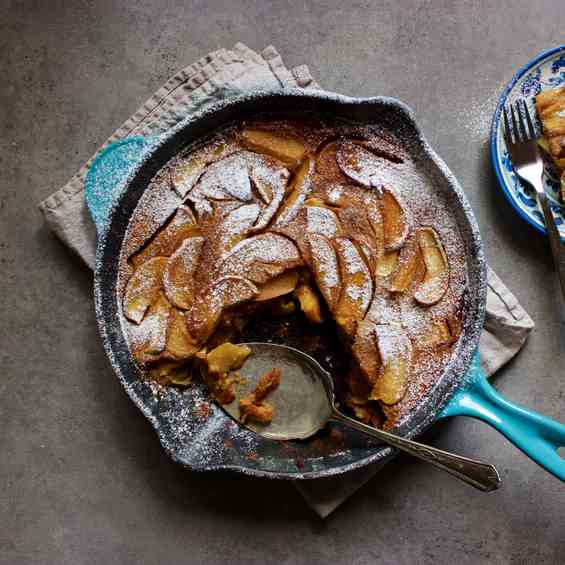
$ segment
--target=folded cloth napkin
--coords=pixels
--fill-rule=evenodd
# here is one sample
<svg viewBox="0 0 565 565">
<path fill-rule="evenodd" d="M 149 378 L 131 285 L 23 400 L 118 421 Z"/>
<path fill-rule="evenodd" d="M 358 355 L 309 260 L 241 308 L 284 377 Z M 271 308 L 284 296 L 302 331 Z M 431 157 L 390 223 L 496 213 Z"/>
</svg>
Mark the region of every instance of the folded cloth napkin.
<svg viewBox="0 0 565 565">
<path fill-rule="evenodd" d="M 270 45 L 259 54 L 239 42 L 231 50 L 218 49 L 177 73 L 140 107 L 104 144 L 100 149 L 113 142 L 132 135 L 148 136 L 163 133 L 196 109 L 211 102 L 251 89 L 304 88 L 319 88 L 305 64 L 288 70 L 275 48 Z M 487 309 L 485 327 L 481 339 L 481 364 L 489 376 L 519 352 L 534 325 L 531 319 L 511 293 L 489 267 Z M 96 243 L 95 229 L 86 208 L 83 189 L 85 177 L 93 156 L 68 183 L 41 203 L 40 208 L 50 229 L 90 267 L 94 266 Z M 310 506 L 322 517 L 327 516 L 380 469 L 380 463 L 341 476 L 294 483 Z"/>
</svg>

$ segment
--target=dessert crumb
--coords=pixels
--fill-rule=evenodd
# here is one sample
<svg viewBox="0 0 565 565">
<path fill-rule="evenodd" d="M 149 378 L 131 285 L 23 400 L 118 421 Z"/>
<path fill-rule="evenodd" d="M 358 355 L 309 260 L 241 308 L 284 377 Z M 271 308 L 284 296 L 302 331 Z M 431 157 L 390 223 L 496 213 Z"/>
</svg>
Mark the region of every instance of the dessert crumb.
<svg viewBox="0 0 565 565">
<path fill-rule="evenodd" d="M 277 368 L 272 368 L 261 376 L 253 392 L 240 400 L 239 404 L 240 414 L 240 422 L 245 423 L 249 418 L 259 423 L 269 424 L 272 420 L 273 414 L 273 406 L 263 400 L 280 385 L 281 370 Z"/>
</svg>

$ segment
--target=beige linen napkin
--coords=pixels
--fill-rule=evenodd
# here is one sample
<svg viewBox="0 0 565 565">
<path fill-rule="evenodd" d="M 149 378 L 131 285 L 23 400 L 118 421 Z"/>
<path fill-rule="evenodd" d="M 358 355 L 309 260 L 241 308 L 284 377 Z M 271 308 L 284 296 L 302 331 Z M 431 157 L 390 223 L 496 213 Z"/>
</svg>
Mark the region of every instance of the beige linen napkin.
<svg viewBox="0 0 565 565">
<path fill-rule="evenodd" d="M 130 135 L 156 135 L 164 132 L 196 109 L 206 104 L 248 89 L 303 88 L 319 88 L 305 65 L 288 70 L 274 47 L 269 46 L 259 54 L 239 42 L 231 50 L 218 49 L 177 73 L 137 110 L 100 148 Z M 503 365 L 519 351 L 534 325 L 531 319 L 511 293 L 489 267 L 488 278 L 487 318 L 481 340 L 481 364 L 489 376 Z M 94 264 L 96 241 L 95 229 L 86 208 L 83 190 L 83 182 L 92 158 L 68 183 L 41 203 L 40 208 L 48 225 L 60 239 L 92 268 Z M 381 467 L 377 464 L 337 477 L 294 483 L 313 510 L 323 517 L 328 515 L 375 474 Z"/>
</svg>

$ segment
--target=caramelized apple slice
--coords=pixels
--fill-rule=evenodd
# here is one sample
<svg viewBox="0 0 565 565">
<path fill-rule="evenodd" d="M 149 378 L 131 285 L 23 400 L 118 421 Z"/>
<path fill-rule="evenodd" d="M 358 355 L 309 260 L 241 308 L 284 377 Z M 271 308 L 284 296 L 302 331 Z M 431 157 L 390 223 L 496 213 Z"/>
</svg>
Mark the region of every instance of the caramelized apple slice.
<svg viewBox="0 0 565 565">
<path fill-rule="evenodd" d="M 250 281 L 240 276 L 225 276 L 219 280 L 196 300 L 186 315 L 189 333 L 193 336 L 196 343 L 203 343 L 211 336 L 220 321 L 224 309 L 252 300 L 259 294 L 258 288 Z"/>
<path fill-rule="evenodd" d="M 192 155 L 181 161 L 171 169 L 171 183 L 174 189 L 181 198 L 184 198 L 191 190 L 206 166 L 206 161 L 200 155 L 196 154 L 197 155 Z"/>
<path fill-rule="evenodd" d="M 313 162 L 311 157 L 306 157 L 300 164 L 299 168 L 294 172 L 286 191 L 288 195 L 298 189 L 301 192 L 308 192 L 310 185 L 310 178 L 313 167 Z"/>
<path fill-rule="evenodd" d="M 342 183 L 348 179 L 344 176 L 337 162 L 338 141 L 331 141 L 323 145 L 316 158 L 316 171 L 324 180 L 324 182 Z"/>
<path fill-rule="evenodd" d="M 206 355 L 207 370 L 211 375 L 220 376 L 224 376 L 231 371 L 237 370 L 241 368 L 251 353 L 251 349 L 247 346 L 243 345 L 237 345 L 227 342 L 215 348 Z"/>
<path fill-rule="evenodd" d="M 418 343 L 424 346 L 431 347 L 443 347 L 452 343 L 453 338 L 449 324 L 445 319 L 435 319 L 426 333 L 421 338 Z"/>
<path fill-rule="evenodd" d="M 424 279 L 417 289 L 415 293 L 414 297 L 420 304 L 428 306 L 439 302 L 447 290 L 449 281 L 449 267 L 446 255 L 442 244 L 436 232 L 431 228 L 423 228 L 418 230 L 417 237 L 426 269 Z"/>
<path fill-rule="evenodd" d="M 311 185 L 312 159 L 307 157 L 300 165 L 291 178 L 286 190 L 287 195 L 281 207 L 274 223 L 274 227 L 279 228 L 288 225 L 291 221 L 295 219 L 305 200 L 310 190 Z"/>
<path fill-rule="evenodd" d="M 154 257 L 141 265 L 133 274 L 128 281 L 125 291 L 123 305 L 124 315 L 130 320 L 138 324 L 142 321 L 150 305 L 156 301 L 163 284 L 163 273 L 166 267 L 168 259 L 167 257 Z"/>
<path fill-rule="evenodd" d="M 174 358 L 180 360 L 189 359 L 198 351 L 198 347 L 196 346 L 192 337 L 188 331 L 186 320 L 184 313 L 173 307 L 169 319 L 166 343 L 166 351 Z"/>
<path fill-rule="evenodd" d="M 390 174 L 391 167 L 393 168 L 403 160 L 397 156 L 393 158 L 384 151 L 377 151 L 375 146 L 369 143 L 360 141 L 345 140 L 339 143 L 336 156 L 337 162 L 340 169 L 344 175 L 356 183 L 369 188 L 379 188 Z"/>
<path fill-rule="evenodd" d="M 380 356 L 382 362 L 379 377 L 371 392 L 370 400 L 379 400 L 385 404 L 390 405 L 395 404 L 403 398 L 406 392 L 412 359 L 412 346 L 410 340 L 399 326 L 387 325 L 378 325 L 375 329 Z"/>
<path fill-rule="evenodd" d="M 371 274 L 365 262 L 353 242 L 343 236 L 333 240 L 339 262 L 342 284 L 342 290 L 337 307 L 334 313 L 336 322 L 347 336 L 352 338 L 355 334 L 357 323 L 363 319 L 371 301 L 373 288 Z"/>
<path fill-rule="evenodd" d="M 144 318 L 139 326 L 132 326 L 130 329 L 130 340 L 133 354 L 136 359 L 141 365 L 156 358 L 165 349 L 166 343 L 167 329 L 171 308 L 163 293 L 160 291 L 155 301 L 150 305 Z"/>
<path fill-rule="evenodd" d="M 303 259 L 303 262 L 310 266 L 311 260 L 310 251 L 307 239 L 308 235 L 307 228 L 307 212 L 306 207 L 303 207 L 298 210 L 295 218 L 286 225 L 281 226 L 276 223 L 272 226 L 270 232 L 285 237 L 294 243 Z"/>
<path fill-rule="evenodd" d="M 193 278 L 198 265 L 198 261 L 205 239 L 202 237 L 192 237 L 185 240 L 181 246 L 168 260 L 165 272 L 163 278 L 163 284 L 166 296 L 172 304 L 181 309 L 189 309 L 192 303 L 194 295 L 193 288 Z"/>
<path fill-rule="evenodd" d="M 373 229 L 370 223 L 365 210 L 359 206 L 349 206 L 347 207 L 338 209 L 337 214 L 344 233 L 354 241 L 362 252 L 370 271 L 374 272 L 379 253 L 377 248 Z"/>
<path fill-rule="evenodd" d="M 250 347 L 242 345 L 235 345 L 228 342 L 220 345 L 208 353 L 203 352 L 199 352 L 197 357 L 201 359 L 205 365 L 206 369 L 206 379 L 213 395 L 220 404 L 230 404 L 235 398 L 235 380 L 229 376 L 230 372 L 241 368 L 247 358 L 251 353 Z"/>
<path fill-rule="evenodd" d="M 251 281 L 244 277 L 231 275 L 223 277 L 216 282 L 209 293 L 213 301 L 216 297 L 221 298 L 222 302 L 224 308 L 228 308 L 254 299 L 259 293 L 259 289 Z"/>
<path fill-rule="evenodd" d="M 400 252 L 398 263 L 396 268 L 392 276 L 390 287 L 390 292 L 404 293 L 410 286 L 413 281 L 419 282 L 423 279 L 425 271 L 425 267 L 419 245 L 417 239 L 413 237 L 403 248 Z"/>
<path fill-rule="evenodd" d="M 366 319 L 359 322 L 352 348 L 352 353 L 357 362 L 362 375 L 367 383 L 373 386 L 377 379 L 380 366 L 380 356 L 377 346 L 375 329 L 377 325 Z"/>
<path fill-rule="evenodd" d="M 306 220 L 306 227 L 307 233 L 323 235 L 329 238 L 335 237 L 341 234 L 341 226 L 337 216 L 332 210 L 322 205 L 316 203 L 315 205 L 309 204 L 305 206 Z"/>
<path fill-rule="evenodd" d="M 305 314 L 309 321 L 315 324 L 320 324 L 323 320 L 322 312 L 320 302 L 316 293 L 309 284 L 303 283 L 296 289 L 295 294 L 299 302 L 301 310 Z"/>
<path fill-rule="evenodd" d="M 371 303 L 364 319 L 372 322 L 377 325 L 398 324 L 401 319 L 402 310 L 399 302 L 383 285 L 375 284 L 375 289 Z"/>
<path fill-rule="evenodd" d="M 200 228 L 196 225 L 194 216 L 190 209 L 185 206 L 180 206 L 168 224 L 160 230 L 157 233 L 142 249 L 131 257 L 132 264 L 137 267 L 153 257 L 160 256 L 169 256 L 180 246 L 183 241 L 189 237 L 200 235 Z"/>
<path fill-rule="evenodd" d="M 259 129 L 246 128 L 241 133 L 241 137 L 243 142 L 246 147 L 254 151 L 272 156 L 293 168 L 302 160 L 306 153 L 306 148 L 302 140 L 289 134 Z"/>
<path fill-rule="evenodd" d="M 384 278 L 390 275 L 395 269 L 398 261 L 399 255 L 399 251 L 393 251 L 383 254 L 377 261 L 376 269 L 375 271 L 377 275 Z"/>
<path fill-rule="evenodd" d="M 357 139 L 352 142 L 363 147 L 376 156 L 386 159 L 394 163 L 403 163 L 405 152 L 401 147 L 392 141 L 383 137 L 374 136 L 370 139 Z"/>
<path fill-rule="evenodd" d="M 381 187 L 382 195 L 380 199 L 381 211 L 383 221 L 385 251 L 391 251 L 399 249 L 405 242 L 409 232 L 410 223 L 406 209 L 401 202 L 398 196 L 390 189 L 386 187 Z"/>
<path fill-rule="evenodd" d="M 211 243 L 216 255 L 221 258 L 231 251 L 234 246 L 243 240 L 248 234 L 252 232 L 261 213 L 261 208 L 258 204 L 254 203 L 237 207 L 227 212 L 219 219 L 220 214 L 217 214 L 216 219 L 215 231 L 216 237 Z"/>
<path fill-rule="evenodd" d="M 243 274 L 252 282 L 262 285 L 272 278 L 289 269 L 293 269 L 302 265 L 302 259 L 295 244 L 287 238 L 274 233 L 267 233 L 246 239 L 235 246 L 229 253 L 218 269 L 218 274 L 231 275 L 238 275 Z"/>
<path fill-rule="evenodd" d="M 184 198 L 190 191 L 205 169 L 207 165 L 225 157 L 232 153 L 237 149 L 237 145 L 232 142 L 217 141 L 198 150 L 185 157 L 181 157 L 176 165 L 171 168 L 171 183 L 174 189 L 181 198 Z"/>
<path fill-rule="evenodd" d="M 234 154 L 211 164 L 204 172 L 192 190 L 188 193 L 187 200 L 191 201 L 200 221 L 213 215 L 215 206 L 220 202 L 232 201 L 249 202 L 254 198 L 249 177 L 247 161 L 249 153 L 244 151 Z"/>
<path fill-rule="evenodd" d="M 299 273 L 295 270 L 287 271 L 271 279 L 261 287 L 259 294 L 255 297 L 255 301 L 258 302 L 269 300 L 291 293 L 296 289 L 299 277 Z"/>
<path fill-rule="evenodd" d="M 252 198 L 252 193 L 248 170 L 248 153 L 244 151 L 229 156 L 210 165 L 206 170 L 194 188 L 194 192 L 198 191 L 199 195 L 214 200 L 223 200 L 234 199 L 244 202 L 249 202 Z"/>
<path fill-rule="evenodd" d="M 365 261 L 368 268 L 371 273 L 371 275 L 375 275 L 376 265 L 378 261 L 376 253 L 371 241 L 359 241 L 359 239 L 355 239 L 354 243 L 355 243 L 359 250 L 362 257 Z"/>
<path fill-rule="evenodd" d="M 378 186 L 383 182 L 378 174 L 378 164 L 375 157 L 361 146 L 350 141 L 350 139 L 339 143 L 337 148 L 336 159 L 341 172 L 348 178 L 359 184 L 370 188 Z"/>
<path fill-rule="evenodd" d="M 312 261 L 312 268 L 316 283 L 329 308 L 332 312 L 336 309 L 340 294 L 341 282 L 337 257 L 335 250 L 327 238 L 320 235 L 313 234 L 308 237 Z"/>
<path fill-rule="evenodd" d="M 304 204 L 307 206 L 316 207 L 327 208 L 325 201 L 318 197 L 309 197 L 309 198 L 305 200 Z"/>
<path fill-rule="evenodd" d="M 374 246 L 376 254 L 377 262 L 381 259 L 385 252 L 384 233 L 384 223 L 377 195 L 372 192 L 367 191 L 363 198 L 363 202 L 368 222 L 372 230 Z"/>
<path fill-rule="evenodd" d="M 253 227 L 253 231 L 260 231 L 267 227 L 270 222 L 279 209 L 284 198 L 286 189 L 290 174 L 287 169 L 283 167 L 277 162 L 269 157 L 253 154 L 253 158 L 248 158 L 249 172 L 252 184 L 261 199 L 265 205 Z"/>
</svg>

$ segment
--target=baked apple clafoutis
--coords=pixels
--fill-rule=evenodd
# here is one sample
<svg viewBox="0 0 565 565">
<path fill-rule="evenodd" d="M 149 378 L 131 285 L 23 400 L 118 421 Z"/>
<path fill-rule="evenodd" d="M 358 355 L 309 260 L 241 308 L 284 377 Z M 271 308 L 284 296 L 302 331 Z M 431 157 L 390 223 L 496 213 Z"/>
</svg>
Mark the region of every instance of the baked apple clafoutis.
<svg viewBox="0 0 565 565">
<path fill-rule="evenodd" d="M 540 92 L 536 97 L 536 109 L 542 125 L 543 133 L 539 140 L 540 145 L 552 159 L 555 166 L 560 176 L 562 202 L 565 202 L 565 86 L 562 87 L 555 89 L 547 89 Z"/>
<path fill-rule="evenodd" d="M 213 395 L 220 403 L 232 403 L 238 376 L 233 372 L 243 364 L 249 352 L 231 343 L 254 315 L 283 318 L 299 309 L 308 332 L 315 335 L 321 324 L 333 324 L 348 356 L 349 373 L 335 376 L 345 381 L 342 401 L 357 418 L 374 425 L 392 425 L 440 376 L 461 330 L 466 280 L 464 249 L 459 232 L 443 201 L 410 185 L 411 157 L 394 136 L 383 129 L 314 116 L 265 117 L 231 126 L 173 158 L 152 181 L 161 193 L 172 192 L 180 205 L 163 204 L 161 197 L 139 202 L 137 217 L 128 230 L 123 273 L 123 311 L 131 352 L 146 374 L 163 385 L 189 385 L 194 371 L 206 367 L 204 374 Z"/>
</svg>

